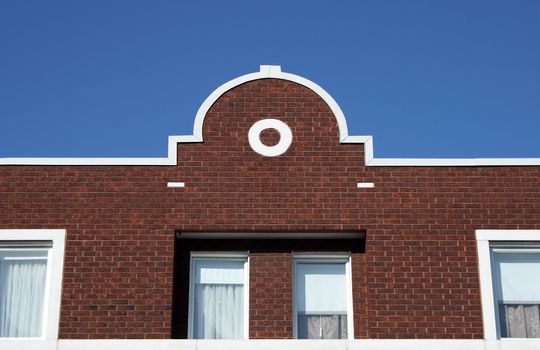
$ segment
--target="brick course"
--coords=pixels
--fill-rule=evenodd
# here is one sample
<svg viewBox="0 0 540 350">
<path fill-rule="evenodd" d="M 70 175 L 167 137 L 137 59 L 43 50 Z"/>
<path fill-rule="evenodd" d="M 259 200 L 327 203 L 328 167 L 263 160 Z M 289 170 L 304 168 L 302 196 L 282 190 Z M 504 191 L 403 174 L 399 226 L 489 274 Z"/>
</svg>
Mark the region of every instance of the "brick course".
<svg viewBox="0 0 540 350">
<path fill-rule="evenodd" d="M 304 86 L 282 80 L 262 79 L 243 84 L 222 95 L 209 110 L 203 126 L 204 143 L 178 144 L 178 166 L 0 166 L 0 228 L 61 228 L 67 230 L 67 237 L 60 328 L 60 338 L 170 338 L 173 334 L 173 302 L 175 231 L 254 231 L 258 232 L 362 230 L 366 232 L 365 251 L 353 253 L 352 262 L 355 338 L 469 338 L 482 339 L 483 335 L 475 239 L 475 229 L 540 229 L 540 167 L 364 167 L 363 145 L 340 144 L 335 117 L 322 99 Z M 292 310 L 291 251 L 253 252 L 251 258 L 250 338 L 292 338 Z M 252 123 L 264 118 L 275 118 L 286 122 L 293 131 L 293 143 L 284 156 L 265 158 L 252 151 L 246 138 Z M 186 188 L 166 188 L 167 181 L 186 181 Z M 357 189 L 356 182 L 375 182 L 374 189 Z M 269 132 L 263 135 L 263 143 L 272 145 L 277 137 Z"/>
</svg>

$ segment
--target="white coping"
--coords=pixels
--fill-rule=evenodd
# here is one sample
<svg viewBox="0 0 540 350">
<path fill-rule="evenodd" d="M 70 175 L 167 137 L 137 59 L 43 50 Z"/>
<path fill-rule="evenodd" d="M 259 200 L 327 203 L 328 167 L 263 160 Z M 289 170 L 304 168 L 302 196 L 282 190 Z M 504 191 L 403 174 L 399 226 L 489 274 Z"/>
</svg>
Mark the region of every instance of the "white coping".
<svg viewBox="0 0 540 350">
<path fill-rule="evenodd" d="M 514 350 L 536 350 L 540 348 L 540 339 L 490 341 L 460 339 L 450 340 L 416 339 L 374 339 L 352 340 L 169 340 L 154 340 L 144 339 L 122 340 L 118 339 L 88 340 L 64 339 L 55 341 L 37 340 L 22 340 L 8 341 L 0 339 L 0 349 L 5 350 L 102 350 L 145 350 L 149 349 L 156 350 L 286 350 L 418 350 Z"/>
<path fill-rule="evenodd" d="M 328 105 L 334 114 L 338 125 L 340 142 L 343 143 L 364 144 L 364 157 L 366 166 L 511 166 L 540 166 L 540 158 L 384 158 L 374 159 L 373 136 L 350 136 L 348 132 L 347 123 L 343 112 L 337 103 L 328 92 L 314 82 L 294 74 L 282 72 L 280 66 L 261 65 L 259 72 L 247 74 L 226 82 L 209 95 L 199 108 L 195 118 L 193 135 L 187 135 L 169 136 L 168 143 L 168 158 L 0 158 L 0 165 L 141 165 L 147 165 L 166 166 L 177 165 L 177 143 L 192 143 L 203 142 L 203 136 L 202 131 L 204 119 L 209 109 L 219 97 L 236 86 L 255 80 L 269 78 L 280 79 L 294 82 L 309 88 L 321 97 Z"/>
</svg>

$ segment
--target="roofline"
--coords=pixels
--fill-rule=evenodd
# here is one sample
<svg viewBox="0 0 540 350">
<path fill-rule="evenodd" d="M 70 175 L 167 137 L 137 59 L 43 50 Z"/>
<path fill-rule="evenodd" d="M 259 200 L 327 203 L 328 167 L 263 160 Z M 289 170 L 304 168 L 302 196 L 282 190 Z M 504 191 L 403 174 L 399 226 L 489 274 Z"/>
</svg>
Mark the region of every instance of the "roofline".
<svg viewBox="0 0 540 350">
<path fill-rule="evenodd" d="M 259 72 L 247 74 L 229 81 L 219 87 L 208 96 L 199 108 L 194 121 L 193 135 L 186 135 L 168 136 L 168 156 L 164 158 L 0 158 L 0 165 L 119 165 L 152 166 L 173 166 L 178 164 L 177 157 L 177 143 L 196 143 L 203 142 L 202 130 L 205 116 L 213 104 L 226 92 L 240 85 L 253 80 L 272 78 L 285 80 L 297 83 L 310 89 L 320 96 L 327 104 L 332 111 L 337 121 L 340 143 L 349 144 L 364 144 L 364 151 L 365 165 L 382 167 L 397 166 L 525 166 L 540 166 L 540 158 L 378 158 L 374 158 L 373 136 L 349 136 L 346 119 L 340 107 L 330 94 L 317 84 L 305 78 L 289 73 L 282 72 L 280 66 L 262 65 Z"/>
</svg>

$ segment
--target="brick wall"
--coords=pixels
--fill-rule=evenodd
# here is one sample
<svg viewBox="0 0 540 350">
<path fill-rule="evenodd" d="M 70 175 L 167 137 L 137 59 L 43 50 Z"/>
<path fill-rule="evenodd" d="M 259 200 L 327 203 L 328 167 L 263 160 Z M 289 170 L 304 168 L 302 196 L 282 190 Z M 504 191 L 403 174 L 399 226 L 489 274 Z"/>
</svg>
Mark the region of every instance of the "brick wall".
<svg viewBox="0 0 540 350">
<path fill-rule="evenodd" d="M 264 79 L 243 84 L 224 94 L 209 110 L 203 128 L 204 143 L 179 144 L 177 166 L 0 166 L 0 228 L 66 228 L 67 237 L 60 331 L 60 338 L 168 338 L 182 335 L 182 315 L 173 316 L 173 300 L 181 300 L 182 295 L 173 297 L 174 282 L 187 276 L 179 268 L 174 276 L 175 231 L 318 231 L 361 230 L 366 232 L 365 251 L 353 254 L 352 263 L 355 334 L 357 338 L 483 338 L 474 229 L 540 229 L 540 167 L 364 167 L 363 145 L 339 144 L 336 120 L 323 100 L 312 91 L 295 83 L 272 79 Z M 290 251 L 252 252 L 251 267 L 250 338 L 292 338 L 292 291 Z M 293 142 L 286 154 L 274 158 L 265 158 L 252 151 L 246 138 L 252 123 L 265 118 L 275 118 L 286 122 L 293 131 Z M 186 188 L 166 188 L 167 181 L 186 181 Z M 375 189 L 357 189 L 356 182 L 375 182 Z M 263 142 L 276 143 L 276 135 L 263 134 Z"/>
</svg>

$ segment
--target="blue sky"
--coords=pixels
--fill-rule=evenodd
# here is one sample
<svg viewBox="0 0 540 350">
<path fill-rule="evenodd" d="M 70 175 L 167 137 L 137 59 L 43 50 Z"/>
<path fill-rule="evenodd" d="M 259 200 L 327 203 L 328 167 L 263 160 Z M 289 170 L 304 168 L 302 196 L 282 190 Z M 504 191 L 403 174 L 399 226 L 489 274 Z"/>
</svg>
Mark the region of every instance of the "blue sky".
<svg viewBox="0 0 540 350">
<path fill-rule="evenodd" d="M 460 1 L 192 1 L 60 1 L 2 0 L 0 4 L 0 157 L 166 157 L 168 135 L 191 134 L 196 111 L 207 96 L 221 84 L 238 76 L 258 70 L 259 64 L 278 64 L 285 71 L 303 76 L 321 85 L 337 100 L 345 114 L 351 135 L 374 135 L 375 157 L 540 157 L 540 1 Z"/>
</svg>

